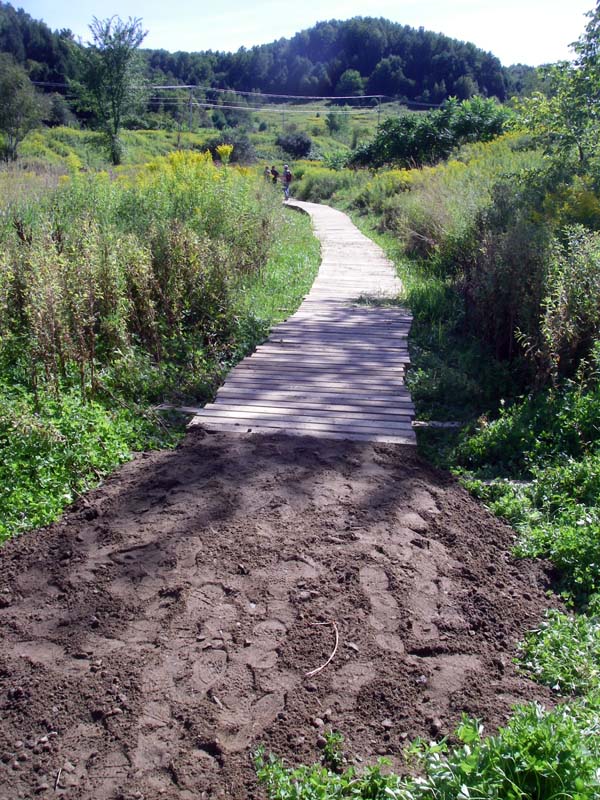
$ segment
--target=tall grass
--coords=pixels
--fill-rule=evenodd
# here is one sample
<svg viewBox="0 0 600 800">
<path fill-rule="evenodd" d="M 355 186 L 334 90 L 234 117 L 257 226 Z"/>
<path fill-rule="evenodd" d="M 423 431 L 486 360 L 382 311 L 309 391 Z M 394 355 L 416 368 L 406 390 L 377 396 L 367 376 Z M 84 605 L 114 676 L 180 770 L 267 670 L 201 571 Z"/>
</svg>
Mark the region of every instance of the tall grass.
<svg viewBox="0 0 600 800">
<path fill-rule="evenodd" d="M 216 166 L 209 155 L 182 150 L 120 175 L 75 173 L 59 177 L 56 189 L 42 196 L 15 195 L 6 206 L 0 228 L 0 392 L 3 414 L 0 423 L 0 447 L 3 457 L 0 473 L 0 538 L 47 521 L 78 494 L 139 447 L 174 441 L 171 432 L 148 407 L 166 399 L 201 402 L 209 397 L 232 363 L 255 347 L 273 322 L 293 310 L 310 285 L 318 264 L 318 250 L 306 218 L 283 211 L 280 194 L 249 170 Z"/>
</svg>

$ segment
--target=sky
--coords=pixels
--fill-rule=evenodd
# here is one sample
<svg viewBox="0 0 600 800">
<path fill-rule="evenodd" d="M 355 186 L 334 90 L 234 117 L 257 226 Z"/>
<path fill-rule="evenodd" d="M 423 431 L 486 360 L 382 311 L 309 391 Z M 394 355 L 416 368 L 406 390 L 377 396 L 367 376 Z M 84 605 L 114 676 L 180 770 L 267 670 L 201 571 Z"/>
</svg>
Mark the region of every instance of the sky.
<svg viewBox="0 0 600 800">
<path fill-rule="evenodd" d="M 395 22 L 443 33 L 453 38 L 471 42 L 498 57 L 504 65 L 522 63 L 534 66 L 572 57 L 569 45 L 582 34 L 586 23 L 585 12 L 595 7 L 595 0 L 446 0 L 273 0 L 197 0 L 190 2 L 155 0 L 79 0 L 75 4 L 70 0 L 12 0 L 13 5 L 22 8 L 35 19 L 42 19 L 53 29 L 68 28 L 85 42 L 89 40 L 89 24 L 94 16 L 103 19 L 114 15 L 141 18 L 147 34 L 143 47 L 189 51 L 214 50 L 231 51 L 273 41 L 313 26 L 316 22 L 329 19 L 348 19 L 355 16 L 384 17 Z"/>
</svg>

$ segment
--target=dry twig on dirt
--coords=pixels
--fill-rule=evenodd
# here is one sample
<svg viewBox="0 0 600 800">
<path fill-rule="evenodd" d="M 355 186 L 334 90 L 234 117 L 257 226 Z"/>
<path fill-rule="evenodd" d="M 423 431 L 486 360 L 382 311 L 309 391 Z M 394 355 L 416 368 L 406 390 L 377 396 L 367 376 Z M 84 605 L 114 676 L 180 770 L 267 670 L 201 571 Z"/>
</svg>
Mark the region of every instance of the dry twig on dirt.
<svg viewBox="0 0 600 800">
<path fill-rule="evenodd" d="M 332 625 L 334 629 L 335 633 L 335 645 L 333 650 L 326 662 L 317 668 L 305 673 L 305 677 L 312 677 L 320 672 L 327 667 L 334 657 L 337 651 L 339 643 L 339 633 L 337 625 L 335 621 L 328 621 L 330 622 L 312 623 L 310 624 L 315 625 Z"/>
</svg>

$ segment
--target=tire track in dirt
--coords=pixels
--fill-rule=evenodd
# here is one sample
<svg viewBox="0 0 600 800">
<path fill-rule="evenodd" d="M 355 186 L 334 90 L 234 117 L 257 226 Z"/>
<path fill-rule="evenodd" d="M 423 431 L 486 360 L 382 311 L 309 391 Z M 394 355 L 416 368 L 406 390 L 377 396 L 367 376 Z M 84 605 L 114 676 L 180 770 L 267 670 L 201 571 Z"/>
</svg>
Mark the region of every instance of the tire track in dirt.
<svg viewBox="0 0 600 800">
<path fill-rule="evenodd" d="M 0 799 L 59 797 L 101 800 L 235 798 L 258 797 L 251 760 L 258 743 L 294 762 L 319 758 L 318 739 L 324 728 L 343 732 L 349 752 L 366 762 L 386 753 L 399 770 L 406 739 L 449 733 L 463 711 L 481 717 L 489 729 L 503 722 L 513 702 L 548 698 L 547 692 L 515 674 L 511 662 L 517 640 L 538 621 L 546 604 L 547 581 L 541 565 L 514 561 L 509 554 L 513 532 L 474 502 L 453 479 L 422 462 L 411 447 L 258 435 L 205 434 L 196 429 L 175 452 L 146 454 L 124 467 L 54 525 L 9 543 L 0 552 Z M 312 624 L 333 621 L 339 630 L 339 649 L 330 665 L 312 678 L 306 674 L 325 662 L 333 649 L 332 626 Z"/>
</svg>

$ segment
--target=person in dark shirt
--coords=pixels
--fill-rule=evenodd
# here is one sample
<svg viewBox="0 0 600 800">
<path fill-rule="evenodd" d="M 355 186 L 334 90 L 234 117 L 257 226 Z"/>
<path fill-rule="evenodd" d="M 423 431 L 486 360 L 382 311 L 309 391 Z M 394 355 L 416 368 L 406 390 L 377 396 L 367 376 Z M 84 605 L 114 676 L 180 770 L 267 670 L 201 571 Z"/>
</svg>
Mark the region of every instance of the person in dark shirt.
<svg viewBox="0 0 600 800">
<path fill-rule="evenodd" d="M 290 185 L 293 178 L 292 174 L 287 164 L 285 164 L 284 167 L 283 177 L 284 195 L 286 202 L 289 198 L 290 194 Z"/>
</svg>

